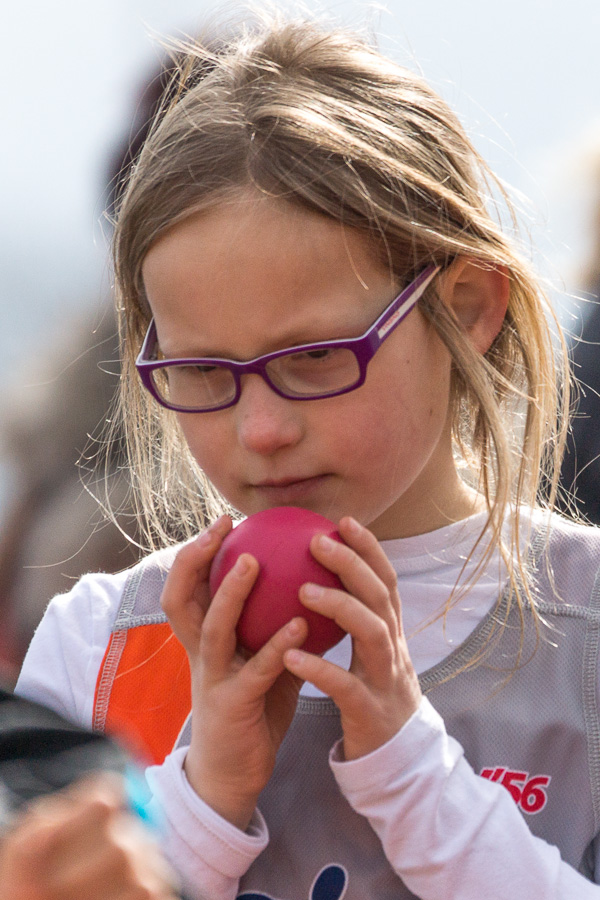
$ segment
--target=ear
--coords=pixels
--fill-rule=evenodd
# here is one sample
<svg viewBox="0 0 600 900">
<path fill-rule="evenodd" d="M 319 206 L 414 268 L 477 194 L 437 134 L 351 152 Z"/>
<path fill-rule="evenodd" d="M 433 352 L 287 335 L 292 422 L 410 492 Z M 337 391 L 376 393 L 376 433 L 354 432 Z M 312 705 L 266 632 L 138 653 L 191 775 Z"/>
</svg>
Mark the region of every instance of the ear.
<svg viewBox="0 0 600 900">
<path fill-rule="evenodd" d="M 452 310 L 468 336 L 474 348 L 482 355 L 488 350 L 501 328 L 505 317 L 508 304 L 510 285 L 508 270 L 503 266 L 492 266 L 464 257 L 458 257 L 445 272 L 440 280 L 440 295 L 443 302 Z"/>
</svg>

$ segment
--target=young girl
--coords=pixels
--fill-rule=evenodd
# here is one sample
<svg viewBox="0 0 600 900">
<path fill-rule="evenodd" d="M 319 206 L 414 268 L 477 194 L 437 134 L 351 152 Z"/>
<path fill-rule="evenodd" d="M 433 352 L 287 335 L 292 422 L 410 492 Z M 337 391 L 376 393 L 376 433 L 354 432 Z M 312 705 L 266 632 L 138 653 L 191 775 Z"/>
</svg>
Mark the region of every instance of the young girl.
<svg viewBox="0 0 600 900">
<path fill-rule="evenodd" d="M 544 297 L 529 268 L 491 214 L 493 180 L 447 106 L 418 77 L 382 57 L 358 37 L 311 23 L 271 21 L 221 43 L 212 55 L 196 45 L 186 48 L 180 85 L 147 141 L 121 203 L 115 242 L 116 275 L 123 332 L 122 406 L 134 483 L 155 549 L 143 563 L 116 576 L 92 575 L 52 603 L 31 644 L 18 689 L 85 724 L 129 736 L 152 759 L 147 782 L 168 823 L 168 854 L 193 897 L 298 900 L 542 898 L 600 898 L 600 736 L 598 710 L 598 533 L 550 514 L 561 441 L 559 402 L 568 403 L 567 379 L 559 372 Z M 303 652 L 306 620 L 297 617 L 251 658 L 236 646 L 235 625 L 259 569 L 254 557 L 242 554 L 211 602 L 207 583 L 212 558 L 233 524 L 223 508 L 246 515 L 284 505 L 305 507 L 335 520 L 344 543 L 314 538 L 311 553 L 342 580 L 344 591 L 303 585 L 301 603 L 334 619 L 349 635 L 322 659 Z M 184 543 L 167 546 L 176 532 Z"/>
</svg>

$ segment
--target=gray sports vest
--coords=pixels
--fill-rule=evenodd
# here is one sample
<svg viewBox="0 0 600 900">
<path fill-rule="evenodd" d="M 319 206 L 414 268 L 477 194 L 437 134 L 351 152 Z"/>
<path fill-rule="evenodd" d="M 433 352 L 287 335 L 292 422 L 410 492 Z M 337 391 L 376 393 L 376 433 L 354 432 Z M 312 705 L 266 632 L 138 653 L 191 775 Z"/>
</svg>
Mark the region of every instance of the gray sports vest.
<svg viewBox="0 0 600 900">
<path fill-rule="evenodd" d="M 508 786 L 533 833 L 559 848 L 563 859 L 591 880 L 594 864 L 591 843 L 600 829 L 600 722 L 597 702 L 600 623 L 600 530 L 573 525 L 555 516 L 549 537 L 538 532 L 531 545 L 530 568 L 536 606 L 543 623 L 538 636 L 531 610 L 525 610 L 524 621 L 506 592 L 466 641 L 444 660 L 420 676 L 421 687 L 444 720 L 448 732 L 460 742 L 474 771 Z M 279 751 L 274 775 L 258 801 L 269 827 L 270 844 L 243 878 L 240 889 L 247 900 L 269 897 L 284 900 L 361 900 L 407 900 L 415 898 L 389 866 L 378 838 L 366 819 L 354 812 L 339 790 L 327 762 L 330 748 L 341 736 L 339 713 L 331 699 L 300 698 L 292 724 Z M 159 598 L 170 553 L 151 556 L 133 570 L 123 596 L 128 598 L 126 617 L 131 625 L 161 619 Z M 474 667 L 464 668 L 485 646 L 483 658 Z M 189 743 L 189 721 L 177 744 Z M 119 628 L 125 624 L 123 608 L 119 614 Z"/>
</svg>

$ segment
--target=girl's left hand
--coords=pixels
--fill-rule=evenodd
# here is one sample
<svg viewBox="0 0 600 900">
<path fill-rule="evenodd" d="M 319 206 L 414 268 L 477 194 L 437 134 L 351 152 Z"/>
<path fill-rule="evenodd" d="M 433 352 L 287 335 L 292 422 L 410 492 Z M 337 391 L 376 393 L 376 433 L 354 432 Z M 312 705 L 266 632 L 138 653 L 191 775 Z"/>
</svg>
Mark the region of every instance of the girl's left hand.
<svg viewBox="0 0 600 900">
<path fill-rule="evenodd" d="M 338 526 L 344 544 L 317 535 L 311 542 L 311 552 L 320 563 L 338 575 L 347 591 L 308 585 L 301 587 L 300 598 L 304 606 L 333 619 L 352 636 L 353 650 L 349 672 L 320 657 L 295 649 L 286 651 L 284 662 L 289 671 L 301 679 L 308 681 L 333 699 L 340 710 L 344 737 L 343 744 L 346 761 L 366 755 L 381 746 L 395 735 L 418 708 L 422 696 L 417 676 L 412 664 L 403 632 L 396 573 L 373 534 L 351 518 L 343 518 Z"/>
</svg>

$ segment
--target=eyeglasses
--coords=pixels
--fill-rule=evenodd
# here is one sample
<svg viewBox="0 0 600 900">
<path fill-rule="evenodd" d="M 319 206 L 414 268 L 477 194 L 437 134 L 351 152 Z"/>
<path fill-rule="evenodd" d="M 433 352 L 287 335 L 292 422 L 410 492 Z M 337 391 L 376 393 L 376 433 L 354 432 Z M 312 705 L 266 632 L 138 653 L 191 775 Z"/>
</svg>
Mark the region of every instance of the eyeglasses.
<svg viewBox="0 0 600 900">
<path fill-rule="evenodd" d="M 136 368 L 145 387 L 163 407 L 179 412 L 204 413 L 227 408 L 236 404 L 241 394 L 241 377 L 247 374 L 259 374 L 275 393 L 284 398 L 295 400 L 312 400 L 340 395 L 354 390 L 364 383 L 368 364 L 382 344 L 412 309 L 438 272 L 440 267 L 432 265 L 422 271 L 386 308 L 369 328 L 360 337 L 301 345 L 270 353 L 245 362 L 218 358 L 198 358 L 160 359 L 156 326 L 152 318 L 136 363 Z"/>
</svg>

